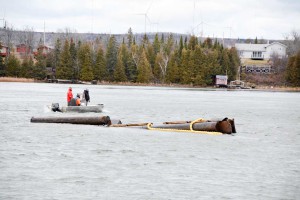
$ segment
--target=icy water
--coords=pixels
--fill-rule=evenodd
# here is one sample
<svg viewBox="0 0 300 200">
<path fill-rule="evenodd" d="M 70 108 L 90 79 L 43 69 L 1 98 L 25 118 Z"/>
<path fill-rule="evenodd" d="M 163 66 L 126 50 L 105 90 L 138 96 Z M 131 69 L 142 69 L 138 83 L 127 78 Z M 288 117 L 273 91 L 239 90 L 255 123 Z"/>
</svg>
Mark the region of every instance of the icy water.
<svg viewBox="0 0 300 200">
<path fill-rule="evenodd" d="M 55 84 L 21 83 L 0 83 L 0 199 L 70 199 L 74 200 L 91 199 L 120 199 L 124 200 L 143 199 L 228 199 L 247 200 L 300 199 L 300 93 L 293 92 L 237 91 L 170 88 L 89 85 L 91 104 L 103 103 L 105 107 L 103 115 L 107 115 L 114 119 L 119 119 L 124 123 L 150 122 L 157 123 L 166 121 L 189 120 L 200 118 L 230 117 L 236 120 L 237 135 L 204 135 L 189 133 L 163 132 L 132 128 L 112 128 L 88 125 L 50 124 L 30 123 L 30 117 L 67 115 L 62 113 L 51 113 L 46 106 L 55 101 L 65 106 L 67 89 L 71 85 Z M 72 85 L 73 93 L 82 92 L 86 85 Z M 72 114 L 76 115 L 96 115 L 94 114 Z"/>
</svg>

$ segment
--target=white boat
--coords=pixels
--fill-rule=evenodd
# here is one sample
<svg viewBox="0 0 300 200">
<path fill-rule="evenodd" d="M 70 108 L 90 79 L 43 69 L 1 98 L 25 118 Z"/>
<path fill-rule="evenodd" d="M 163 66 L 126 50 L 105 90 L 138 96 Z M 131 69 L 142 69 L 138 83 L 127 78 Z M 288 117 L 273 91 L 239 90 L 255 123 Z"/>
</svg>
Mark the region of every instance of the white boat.
<svg viewBox="0 0 300 200">
<path fill-rule="evenodd" d="M 60 112 L 75 112 L 80 113 L 93 112 L 98 113 L 103 111 L 104 105 L 102 104 L 91 105 L 85 106 L 65 106 L 59 107 L 59 104 L 57 103 L 52 103 L 51 110 L 55 112 L 57 111 Z"/>
</svg>

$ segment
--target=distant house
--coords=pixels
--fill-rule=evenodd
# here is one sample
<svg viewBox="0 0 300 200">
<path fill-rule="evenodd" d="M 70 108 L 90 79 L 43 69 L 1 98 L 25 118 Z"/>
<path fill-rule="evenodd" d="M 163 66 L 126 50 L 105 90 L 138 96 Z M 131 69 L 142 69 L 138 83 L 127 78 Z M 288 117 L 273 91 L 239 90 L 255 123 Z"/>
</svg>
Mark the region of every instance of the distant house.
<svg viewBox="0 0 300 200">
<path fill-rule="evenodd" d="M 20 45 L 16 45 L 16 53 L 18 53 L 23 55 L 27 54 L 26 55 L 31 53 L 31 47 L 26 45 L 27 44 L 18 44 Z"/>
<path fill-rule="evenodd" d="M 1 57 L 5 57 L 8 56 L 8 47 L 0 44 L 0 55 Z"/>
<path fill-rule="evenodd" d="M 242 67 L 241 65 L 240 72 L 253 73 L 271 73 L 272 71 L 272 63 L 270 59 L 272 55 L 276 55 L 280 58 L 282 58 L 286 57 L 286 50 L 287 46 L 278 42 L 274 42 L 270 44 L 252 44 L 236 43 L 235 46 L 239 54 L 241 61 Z"/>
<path fill-rule="evenodd" d="M 274 42 L 270 44 L 248 44 L 236 43 L 235 46 L 238 52 L 241 59 L 264 60 L 269 60 L 273 54 L 275 54 L 282 58 L 286 56 L 286 50 L 287 46 L 278 42 Z"/>
<path fill-rule="evenodd" d="M 35 52 L 34 50 L 34 56 L 36 56 L 37 55 L 39 50 L 41 50 L 44 57 L 45 56 L 53 49 L 53 48 L 49 46 L 44 45 L 40 45 L 36 50 Z"/>
</svg>

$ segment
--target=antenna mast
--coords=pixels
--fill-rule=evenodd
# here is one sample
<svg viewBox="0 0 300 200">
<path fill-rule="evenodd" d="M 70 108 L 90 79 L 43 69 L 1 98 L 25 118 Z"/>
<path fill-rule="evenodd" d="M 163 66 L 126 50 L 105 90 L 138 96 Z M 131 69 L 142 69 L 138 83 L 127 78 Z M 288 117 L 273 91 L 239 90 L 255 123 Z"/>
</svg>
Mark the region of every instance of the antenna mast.
<svg viewBox="0 0 300 200">
<path fill-rule="evenodd" d="M 44 47 L 45 45 L 45 20 L 44 23 L 44 32 L 43 36 L 44 40 L 43 43 L 44 41 Z"/>
</svg>

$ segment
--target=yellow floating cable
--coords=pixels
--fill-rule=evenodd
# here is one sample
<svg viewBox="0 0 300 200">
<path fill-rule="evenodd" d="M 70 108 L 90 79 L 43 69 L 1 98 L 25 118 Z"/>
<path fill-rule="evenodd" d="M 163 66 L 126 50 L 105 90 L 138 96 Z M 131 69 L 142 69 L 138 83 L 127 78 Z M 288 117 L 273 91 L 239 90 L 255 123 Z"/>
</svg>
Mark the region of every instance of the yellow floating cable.
<svg viewBox="0 0 300 200">
<path fill-rule="evenodd" d="M 173 129 L 157 128 L 153 128 L 152 125 L 153 125 L 152 123 L 148 123 L 147 125 L 147 129 L 150 130 L 164 131 L 181 132 L 188 132 L 202 134 L 218 135 L 222 135 L 222 133 L 220 132 L 201 131 L 197 131 L 193 129 L 193 124 L 199 122 L 206 122 L 207 120 L 200 118 L 196 120 L 195 120 L 190 123 L 190 130 Z"/>
</svg>

